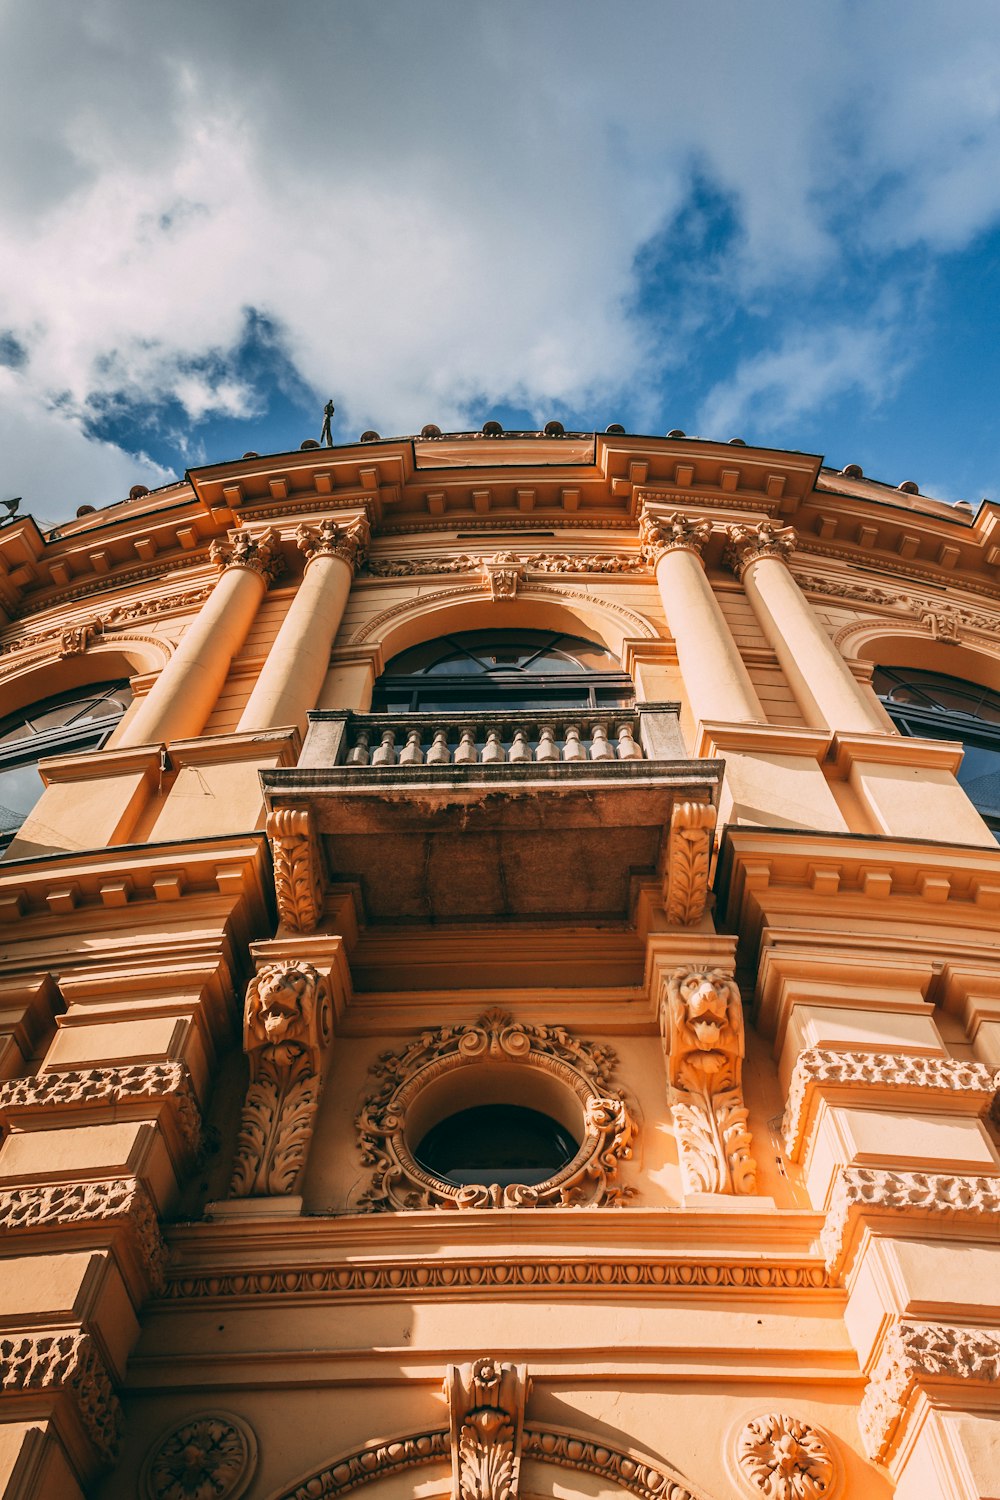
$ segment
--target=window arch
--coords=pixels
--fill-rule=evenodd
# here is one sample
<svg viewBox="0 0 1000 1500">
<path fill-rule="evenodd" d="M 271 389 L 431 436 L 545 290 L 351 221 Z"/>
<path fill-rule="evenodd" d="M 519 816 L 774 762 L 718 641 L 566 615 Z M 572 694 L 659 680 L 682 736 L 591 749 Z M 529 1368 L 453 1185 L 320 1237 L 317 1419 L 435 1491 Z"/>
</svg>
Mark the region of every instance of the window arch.
<svg viewBox="0 0 1000 1500">
<path fill-rule="evenodd" d="M 132 701 L 128 679 L 79 686 L 50 696 L 0 719 L 0 851 L 6 848 L 43 790 L 37 763 L 46 756 L 97 749 L 106 741 Z"/>
<path fill-rule="evenodd" d="M 550 708 L 609 708 L 626 706 L 634 702 L 633 682 L 607 647 L 581 637 L 550 631 L 509 629 L 465 631 L 438 637 L 404 651 L 391 660 L 375 687 L 372 708 L 378 712 L 444 712 L 452 709 L 493 708 L 506 710 Z"/>
<path fill-rule="evenodd" d="M 992 831 L 1000 840 L 1000 692 L 967 680 L 923 668 L 877 666 L 873 672 L 872 684 L 897 727 L 905 735 L 961 741 L 965 753 L 957 779 Z"/>
</svg>

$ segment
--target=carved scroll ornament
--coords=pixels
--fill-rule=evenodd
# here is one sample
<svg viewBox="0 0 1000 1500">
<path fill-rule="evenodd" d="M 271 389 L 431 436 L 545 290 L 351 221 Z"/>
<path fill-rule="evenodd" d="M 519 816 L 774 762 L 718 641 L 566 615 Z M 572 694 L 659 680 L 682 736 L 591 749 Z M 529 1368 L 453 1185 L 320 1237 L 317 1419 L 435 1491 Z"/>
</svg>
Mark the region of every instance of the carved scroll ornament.
<svg viewBox="0 0 1000 1500">
<path fill-rule="evenodd" d="M 437 1208 L 452 1209 L 617 1204 L 632 1194 L 618 1180 L 621 1163 L 631 1157 L 635 1123 L 623 1096 L 609 1085 L 615 1059 L 612 1049 L 577 1039 L 563 1028 L 521 1024 L 502 1011 L 490 1011 L 473 1026 L 448 1026 L 426 1031 L 401 1052 L 385 1052 L 371 1071 L 383 1081 L 365 1102 L 357 1120 L 363 1163 L 373 1169 L 371 1182 L 360 1198 L 359 1209 L 369 1212 Z M 459 1186 L 429 1174 L 415 1160 L 405 1137 L 409 1107 L 426 1086 L 447 1073 L 472 1066 L 488 1067 L 491 1061 L 544 1071 L 576 1096 L 583 1115 L 583 1141 L 574 1159 L 539 1186 L 484 1184 Z"/>
<path fill-rule="evenodd" d="M 525 1367 L 502 1363 L 485 1356 L 472 1363 L 449 1367 L 444 1385 L 451 1416 L 450 1432 L 454 1500 L 517 1500 L 524 1405 L 528 1386 Z"/>
<path fill-rule="evenodd" d="M 244 1047 L 250 1061 L 250 1081 L 242 1113 L 230 1197 L 281 1195 L 294 1192 L 305 1164 L 321 1090 L 324 1056 L 332 1035 L 332 1008 L 327 984 L 310 964 L 296 961 L 266 965 L 248 985 L 244 1017 Z"/>
<path fill-rule="evenodd" d="M 799 1419 L 782 1413 L 772 1412 L 750 1420 L 738 1435 L 736 1442 L 736 1466 L 749 1491 L 772 1500 L 825 1500 L 833 1494 L 838 1482 L 838 1467 L 829 1440 L 818 1429 Z"/>
<path fill-rule="evenodd" d="M 660 1024 L 667 1056 L 670 1095 L 679 1146 L 681 1169 L 687 1191 L 752 1195 L 756 1189 L 756 1163 L 750 1154 L 752 1142 L 743 1101 L 741 1069 L 744 1046 L 742 1007 L 736 982 L 723 971 L 687 967 L 675 969 L 667 978 L 667 993 L 660 1011 Z"/>
<path fill-rule="evenodd" d="M 267 815 L 266 832 L 270 842 L 274 869 L 274 887 L 281 923 L 297 932 L 310 932 L 315 928 L 322 910 L 323 887 L 321 858 L 309 810 L 295 808 L 278 808 Z"/>
<path fill-rule="evenodd" d="M 674 806 L 671 818 L 668 851 L 668 865 L 664 896 L 667 921 L 693 926 L 704 914 L 708 898 L 713 834 L 716 822 L 716 810 L 711 804 L 685 802 Z"/>
</svg>

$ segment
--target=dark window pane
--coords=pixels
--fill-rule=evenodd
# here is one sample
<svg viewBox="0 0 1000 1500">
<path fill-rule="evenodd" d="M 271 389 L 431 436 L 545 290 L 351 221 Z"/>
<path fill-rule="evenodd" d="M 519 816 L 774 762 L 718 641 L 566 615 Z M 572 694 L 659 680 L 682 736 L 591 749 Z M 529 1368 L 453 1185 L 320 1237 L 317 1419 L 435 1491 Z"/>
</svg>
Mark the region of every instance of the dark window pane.
<svg viewBox="0 0 1000 1500">
<path fill-rule="evenodd" d="M 537 1185 L 556 1173 L 576 1156 L 578 1145 L 564 1127 L 540 1111 L 512 1105 L 486 1105 L 463 1110 L 432 1127 L 413 1154 L 420 1165 L 433 1175 L 461 1186 L 472 1184 Z"/>
</svg>

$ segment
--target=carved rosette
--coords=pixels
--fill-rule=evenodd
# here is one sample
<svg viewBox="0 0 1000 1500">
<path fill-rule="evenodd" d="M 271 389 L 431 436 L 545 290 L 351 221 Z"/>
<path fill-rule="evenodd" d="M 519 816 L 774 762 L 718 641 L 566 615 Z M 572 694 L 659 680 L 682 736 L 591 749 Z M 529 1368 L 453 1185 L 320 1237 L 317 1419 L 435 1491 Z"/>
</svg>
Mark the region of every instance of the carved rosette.
<svg viewBox="0 0 1000 1500">
<path fill-rule="evenodd" d="M 238 1500 L 250 1484 L 257 1465 L 257 1445 L 253 1432 L 247 1424 L 231 1414 L 219 1412 L 196 1416 L 171 1429 L 159 1439 L 146 1460 L 141 1481 L 143 1500 Z"/>
<path fill-rule="evenodd" d="M 245 569 L 255 572 L 262 577 L 266 585 L 270 585 L 283 571 L 284 561 L 280 552 L 280 535 L 273 527 L 257 535 L 246 529 L 237 529 L 229 532 L 227 540 L 215 539 L 210 546 L 210 558 L 222 572 L 231 568 Z"/>
<path fill-rule="evenodd" d="M 269 813 L 266 822 L 266 832 L 270 842 L 273 860 L 275 893 L 281 922 L 295 932 L 310 932 L 316 927 L 322 910 L 323 884 L 321 856 L 308 809 L 280 808 Z"/>
<path fill-rule="evenodd" d="M 666 1053 L 670 1094 L 686 1191 L 731 1194 L 753 1194 L 756 1190 L 756 1164 L 751 1154 L 752 1143 L 742 1094 L 743 1022 L 740 992 L 732 976 L 722 971 L 682 966 L 667 976 L 666 995 L 660 1006 L 660 1025 Z"/>
<path fill-rule="evenodd" d="M 37 1391 L 64 1391 L 72 1402 L 77 1418 L 101 1461 L 111 1465 L 117 1457 L 122 1425 L 121 1410 L 105 1365 L 88 1335 L 79 1331 L 38 1335 L 16 1335 L 0 1337 L 0 1396 Z"/>
<path fill-rule="evenodd" d="M 328 987 L 319 973 L 308 962 L 292 961 L 265 965 L 248 985 L 244 1015 L 244 1047 L 250 1062 L 250 1081 L 242 1112 L 230 1197 L 287 1195 L 294 1192 L 304 1169 L 320 1095 L 324 1060 L 332 1035 L 332 1008 Z"/>
<path fill-rule="evenodd" d="M 645 510 L 640 518 L 639 527 L 640 548 L 642 557 L 653 566 L 667 553 L 680 550 L 692 552 L 700 558 L 712 533 L 711 521 L 694 521 L 678 512 L 655 519 Z"/>
<path fill-rule="evenodd" d="M 469 1364 L 448 1367 L 444 1389 L 449 1403 L 454 1500 L 517 1500 L 524 1405 L 528 1388 L 525 1365 L 504 1364 L 492 1357 L 482 1357 Z"/>
<path fill-rule="evenodd" d="M 687 926 L 697 923 L 704 914 L 708 898 L 712 843 L 717 814 L 712 804 L 684 802 L 674 807 L 671 817 L 668 851 L 668 864 L 664 895 L 664 902 L 667 920 Z"/>
<path fill-rule="evenodd" d="M 859 1410 L 859 1425 L 869 1457 L 881 1463 L 886 1458 L 915 1390 L 928 1383 L 939 1389 L 973 1384 L 993 1388 L 1000 1380 L 1000 1329 L 971 1328 L 903 1321 L 897 1322 L 886 1336 Z M 948 1394 L 953 1398 L 957 1393 L 953 1388 Z"/>
<path fill-rule="evenodd" d="M 315 527 L 304 524 L 299 527 L 296 533 L 297 545 L 307 558 L 306 566 L 318 557 L 327 556 L 340 557 L 355 574 L 366 559 L 371 538 L 370 526 L 366 517 L 362 516 L 349 523 L 339 523 L 331 517 L 325 517 Z"/>
<path fill-rule="evenodd" d="M 356 1121 L 364 1164 L 373 1169 L 371 1181 L 361 1196 L 358 1208 L 367 1212 L 437 1208 L 450 1209 L 618 1204 L 632 1194 L 618 1182 L 621 1163 L 631 1157 L 635 1123 L 624 1097 L 610 1084 L 615 1058 L 612 1049 L 576 1039 L 562 1027 L 522 1025 L 502 1011 L 490 1011 L 473 1026 L 447 1026 L 425 1031 L 402 1052 L 385 1052 L 372 1070 L 381 1083 L 367 1099 Z M 582 1115 L 582 1145 L 572 1161 L 539 1186 L 483 1184 L 460 1187 L 428 1174 L 415 1160 L 405 1137 L 410 1106 L 426 1086 L 449 1072 L 475 1066 L 489 1067 L 491 1062 L 543 1071 L 576 1096 Z"/>
<path fill-rule="evenodd" d="M 766 558 L 775 558 L 787 562 L 796 544 L 796 534 L 792 527 L 778 528 L 769 520 L 763 520 L 755 526 L 734 525 L 727 528 L 727 541 L 722 560 L 741 580 L 747 567 L 754 562 Z"/>
<path fill-rule="evenodd" d="M 748 1421 L 736 1437 L 735 1456 L 737 1471 L 751 1493 L 773 1500 L 826 1500 L 834 1494 L 838 1481 L 838 1465 L 829 1439 L 820 1430 L 801 1420 L 783 1413 L 771 1412 Z"/>
</svg>

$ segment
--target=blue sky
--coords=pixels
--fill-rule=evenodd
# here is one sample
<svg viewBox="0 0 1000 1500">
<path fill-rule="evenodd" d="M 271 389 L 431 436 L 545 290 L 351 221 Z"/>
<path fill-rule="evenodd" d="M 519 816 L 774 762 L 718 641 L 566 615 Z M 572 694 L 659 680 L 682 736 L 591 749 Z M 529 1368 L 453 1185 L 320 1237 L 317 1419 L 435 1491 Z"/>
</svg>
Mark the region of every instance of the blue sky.
<svg viewBox="0 0 1000 1500">
<path fill-rule="evenodd" d="M 907 478 L 945 499 L 999 497 L 1000 7 L 989 3 L 632 0 L 617 8 L 584 0 L 412 1 L 266 0 L 89 0 L 9 1 L 0 12 L 0 498 L 17 493 L 45 521 L 121 498 L 134 482 L 163 483 L 189 465 L 293 447 L 318 434 L 324 400 L 336 399 L 335 437 L 480 425 L 493 416 L 510 426 L 565 425 L 695 434 L 807 449 L 895 484 Z"/>
</svg>

